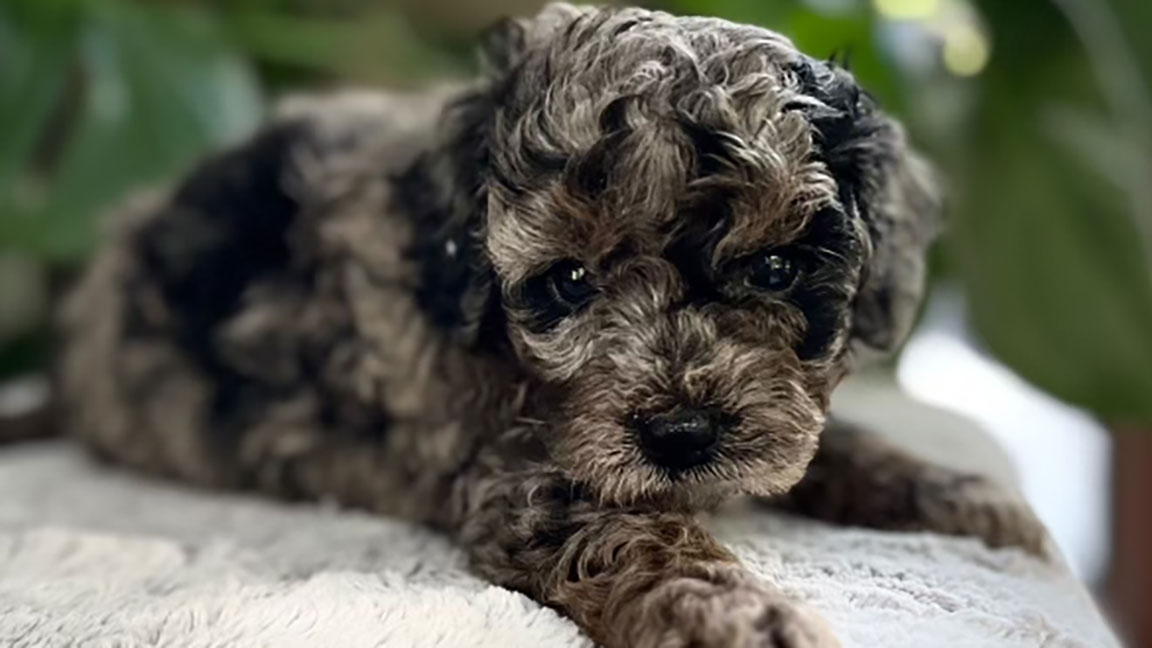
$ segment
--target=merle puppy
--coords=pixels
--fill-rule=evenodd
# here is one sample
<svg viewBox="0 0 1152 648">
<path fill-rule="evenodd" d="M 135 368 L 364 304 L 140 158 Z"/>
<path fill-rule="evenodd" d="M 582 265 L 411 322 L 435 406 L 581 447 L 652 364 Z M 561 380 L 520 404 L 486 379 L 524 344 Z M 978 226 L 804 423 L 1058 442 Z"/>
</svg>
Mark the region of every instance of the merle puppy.
<svg viewBox="0 0 1152 648">
<path fill-rule="evenodd" d="M 825 625 L 746 570 L 698 524 L 695 514 L 739 493 L 781 498 L 796 511 L 842 523 L 976 535 L 993 545 L 1043 549 L 1044 532 L 1015 499 L 983 481 L 919 463 L 861 433 L 826 421 L 830 393 L 862 350 L 890 350 L 902 340 L 917 305 L 938 204 L 924 167 L 908 150 L 901 131 L 843 69 L 802 55 L 781 35 L 759 28 L 635 9 L 580 8 L 559 4 L 496 29 L 486 48 L 487 72 L 473 83 L 416 96 L 348 95 L 290 103 L 263 133 L 201 165 L 171 191 L 137 201 L 127 209 L 65 309 L 59 387 L 68 429 L 102 457 L 211 487 L 257 489 L 292 498 L 324 498 L 426 523 L 456 538 L 479 575 L 561 610 L 604 646 L 835 646 Z"/>
</svg>

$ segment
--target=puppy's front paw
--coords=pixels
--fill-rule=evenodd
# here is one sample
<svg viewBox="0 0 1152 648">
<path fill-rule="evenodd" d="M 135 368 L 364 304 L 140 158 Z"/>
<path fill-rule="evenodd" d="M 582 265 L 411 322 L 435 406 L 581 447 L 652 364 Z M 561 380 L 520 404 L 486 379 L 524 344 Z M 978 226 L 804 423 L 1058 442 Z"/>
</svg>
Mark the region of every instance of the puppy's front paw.
<svg viewBox="0 0 1152 648">
<path fill-rule="evenodd" d="M 627 645 L 649 648 L 838 648 L 840 644 L 824 621 L 817 615 L 786 600 L 783 594 L 757 582 L 753 578 L 741 576 L 724 582 L 691 578 L 680 578 L 664 583 L 648 594 L 639 603 L 641 610 L 632 627 L 626 629 Z"/>
<path fill-rule="evenodd" d="M 981 538 L 990 548 L 1019 547 L 1035 555 L 1046 558 L 1050 556 L 1047 531 L 1024 500 L 1011 490 L 984 477 L 943 473 L 920 482 L 916 491 L 917 507 L 930 530 L 955 535 L 966 535 Z"/>
</svg>

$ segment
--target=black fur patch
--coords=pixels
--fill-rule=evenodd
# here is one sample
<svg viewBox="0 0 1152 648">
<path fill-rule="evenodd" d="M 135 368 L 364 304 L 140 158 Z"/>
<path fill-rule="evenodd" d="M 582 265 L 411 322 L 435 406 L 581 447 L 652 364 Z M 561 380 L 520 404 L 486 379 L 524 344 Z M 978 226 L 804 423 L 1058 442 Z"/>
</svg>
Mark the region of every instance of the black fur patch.
<svg viewBox="0 0 1152 648">
<path fill-rule="evenodd" d="M 683 201 L 679 209 L 679 229 L 672 234 L 671 241 L 665 251 L 665 257 L 675 265 L 686 285 L 686 302 L 698 305 L 720 300 L 723 296 L 717 285 L 719 280 L 713 261 L 715 249 L 731 227 L 731 202 L 734 197 L 732 189 L 725 187 L 714 187 L 695 192 Z"/>
<path fill-rule="evenodd" d="M 849 311 L 849 295 L 845 293 L 845 275 L 861 262 L 862 249 L 850 227 L 848 215 L 837 210 L 827 209 L 815 214 L 803 236 L 794 246 L 804 254 L 806 261 L 805 273 L 789 300 L 804 312 L 807 323 L 805 338 L 797 349 L 798 356 L 803 360 L 810 360 L 824 355 L 845 327 L 844 314 Z"/>
<path fill-rule="evenodd" d="M 144 264 L 158 284 L 169 307 L 178 316 L 180 341 L 195 356 L 210 355 L 209 344 L 215 325 L 235 310 L 240 294 L 254 279 L 271 271 L 285 271 L 289 257 L 286 234 L 296 214 L 296 202 L 283 191 L 282 180 L 289 148 L 302 137 L 302 125 L 290 124 L 268 130 L 243 147 L 211 159 L 200 165 L 177 190 L 165 214 L 149 223 L 140 233 L 137 241 Z"/>
<path fill-rule="evenodd" d="M 488 128 L 492 109 L 490 96 L 477 91 L 445 109 L 445 128 L 454 129 L 441 149 L 425 153 L 407 170 L 394 179 L 397 208 L 412 219 L 415 239 L 406 254 L 418 263 L 420 276 L 415 291 L 417 301 L 434 325 L 476 347 L 496 347 L 503 336 L 503 324 L 492 273 L 483 238 L 487 207 L 487 176 L 489 168 Z"/>
<path fill-rule="evenodd" d="M 260 412 L 268 401 L 283 397 L 290 386 L 262 384 L 239 374 L 221 358 L 212 344 L 219 325 L 237 310 L 242 293 L 254 282 L 267 279 L 307 282 L 309 269 L 292 267 L 287 238 L 297 214 L 297 203 L 284 190 L 283 181 L 291 148 L 305 136 L 303 123 L 288 123 L 260 133 L 245 145 L 205 161 L 178 188 L 164 212 L 141 229 L 135 242 L 149 278 L 157 285 L 171 315 L 178 345 L 209 377 L 216 390 L 211 413 L 218 443 L 233 444 L 236 426 Z"/>
<path fill-rule="evenodd" d="M 790 67 L 799 81 L 801 92 L 822 102 L 826 107 L 799 106 L 808 116 L 816 132 L 817 155 L 828 167 L 838 184 L 842 203 L 848 208 L 856 206 L 867 219 L 869 209 L 868 198 L 875 188 L 871 187 L 892 163 L 894 154 L 886 144 L 892 139 L 884 136 L 891 127 L 889 123 L 879 112 L 875 100 L 858 86 L 847 71 L 836 66 L 803 56 Z"/>
<path fill-rule="evenodd" d="M 789 298 L 804 314 L 807 324 L 805 336 L 796 350 L 797 356 L 806 361 L 815 359 L 825 354 L 844 327 L 842 314 L 846 311 L 848 299 L 838 291 L 832 289 L 819 287 L 810 289 L 802 287 Z"/>
</svg>

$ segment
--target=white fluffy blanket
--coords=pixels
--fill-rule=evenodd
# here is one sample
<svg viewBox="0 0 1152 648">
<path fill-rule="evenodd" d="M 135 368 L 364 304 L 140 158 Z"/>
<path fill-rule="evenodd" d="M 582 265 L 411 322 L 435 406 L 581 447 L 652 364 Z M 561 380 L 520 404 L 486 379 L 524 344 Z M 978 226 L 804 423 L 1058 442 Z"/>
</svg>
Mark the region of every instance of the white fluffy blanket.
<svg viewBox="0 0 1152 648">
<path fill-rule="evenodd" d="M 557 647 L 590 645 L 570 622 L 516 593 L 486 584 L 465 572 L 463 556 L 439 536 L 404 523 L 321 507 L 285 505 L 253 498 L 196 492 L 95 466 L 67 446 L 52 443 L 0 449 L 0 646 L 215 647 L 219 646 L 428 647 Z M 1105 647 L 1117 645 L 1083 588 L 1061 567 L 1043 565 L 1015 551 L 990 552 L 972 540 L 839 529 L 757 511 L 741 511 L 713 520 L 714 530 L 752 567 L 825 615 L 849 647 Z"/>
</svg>

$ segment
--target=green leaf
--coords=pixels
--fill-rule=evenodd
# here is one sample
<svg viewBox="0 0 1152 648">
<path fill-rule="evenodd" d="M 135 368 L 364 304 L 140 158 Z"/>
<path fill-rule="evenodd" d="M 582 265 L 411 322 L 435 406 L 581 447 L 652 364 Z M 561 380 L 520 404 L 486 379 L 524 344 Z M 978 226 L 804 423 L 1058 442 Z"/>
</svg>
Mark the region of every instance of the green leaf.
<svg viewBox="0 0 1152 648">
<path fill-rule="evenodd" d="M 8 188 L 28 161 L 37 137 L 50 117 L 63 86 L 70 49 L 69 34 L 25 29 L 4 9 L 0 7 L 0 123 L 5 125 L 0 131 L 0 187 Z"/>
<path fill-rule="evenodd" d="M 1063 400 L 1086 408 L 1115 426 L 1152 422 L 1152 270 L 1139 197 L 1152 180 L 1134 183 L 1131 168 L 1147 168 L 1149 152 L 1108 108 L 1092 65 L 1066 20 L 1050 5 L 1031 0 L 1011 3 L 981 1 L 994 29 L 994 58 L 982 77 L 975 107 L 954 172 L 951 250 L 965 285 L 975 327 L 992 352 L 1028 380 Z"/>
<path fill-rule="evenodd" d="M 217 25 L 203 14 L 186 8 L 109 3 L 94 5 L 78 31 L 77 54 L 85 91 L 77 108 L 78 115 L 53 176 L 48 203 L 38 217 L 35 240 L 28 242 L 47 257 L 60 260 L 76 259 L 87 251 L 93 242 L 95 216 L 134 189 L 165 180 L 191 163 L 196 157 L 253 129 L 261 113 L 256 82 L 240 58 L 230 50 Z"/>
<path fill-rule="evenodd" d="M 452 72 L 458 65 L 442 52 L 428 46 L 414 35 L 402 17 L 390 11 L 380 9 L 365 12 L 354 19 L 308 18 L 267 11 L 243 10 L 229 15 L 228 27 L 231 37 L 258 60 L 307 70 L 324 72 L 345 78 L 366 81 L 401 82 L 416 78 Z"/>
<path fill-rule="evenodd" d="M 0 6 L 0 123 L 5 125 L 0 130 L 0 248 L 14 248 L 27 239 L 31 224 L 26 215 L 37 208 L 42 198 L 42 192 L 37 191 L 35 169 L 31 168 L 35 151 L 60 99 L 67 75 L 72 43 L 73 22 L 19 11 L 24 5 Z"/>
<path fill-rule="evenodd" d="M 978 144 L 982 159 L 967 178 L 968 191 L 958 197 L 958 212 L 953 221 L 953 245 L 960 257 L 976 327 L 992 351 L 1027 379 L 1063 399 L 1089 409 L 1112 422 L 1152 421 L 1152 277 L 1138 233 L 1127 215 L 1128 203 L 1112 182 L 1100 176 L 1064 146 L 1051 138 L 1038 120 L 1029 121 L 1023 109 L 1008 108 L 984 124 L 989 135 Z"/>
<path fill-rule="evenodd" d="M 1141 164 L 1144 152 L 1140 150 L 1137 143 L 1126 137 L 1104 118 L 1096 116 L 1075 106 L 1057 105 L 1045 110 L 1042 123 L 1048 137 L 1063 147 L 1068 156 L 1082 161 L 1085 171 L 1093 172 L 1119 190 L 1129 190 L 1125 181 L 1126 169 L 1135 164 Z"/>
</svg>

